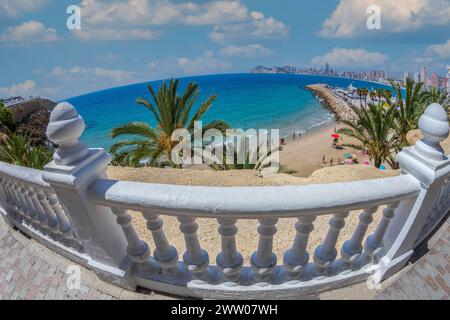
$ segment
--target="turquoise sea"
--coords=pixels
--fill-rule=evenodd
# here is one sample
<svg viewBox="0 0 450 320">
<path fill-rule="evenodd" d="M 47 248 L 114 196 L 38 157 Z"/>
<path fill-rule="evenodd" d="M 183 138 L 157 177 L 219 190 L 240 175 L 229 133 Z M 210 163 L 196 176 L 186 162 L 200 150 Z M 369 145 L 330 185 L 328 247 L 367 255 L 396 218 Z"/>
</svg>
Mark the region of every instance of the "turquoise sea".
<svg viewBox="0 0 450 320">
<path fill-rule="evenodd" d="M 323 108 L 318 100 L 312 93 L 304 89 L 305 85 L 317 83 L 326 83 L 332 86 L 346 88 L 351 84 L 356 87 L 364 87 L 372 89 L 389 87 L 374 83 L 342 78 L 306 75 L 262 74 L 228 74 L 181 78 L 182 90 L 191 80 L 200 84 L 201 92 L 199 103 L 212 94 L 217 95 L 217 100 L 205 116 L 204 121 L 216 119 L 222 119 L 230 123 L 233 128 L 280 129 L 281 136 L 290 134 L 294 131 L 310 130 L 327 124 L 333 119 L 333 115 Z M 135 103 L 137 97 L 151 98 L 147 88 L 147 83 L 157 88 L 161 81 L 153 81 L 109 89 L 64 100 L 73 104 L 85 120 L 87 127 L 81 139 L 91 147 L 101 147 L 108 148 L 113 142 L 109 136 L 110 130 L 118 125 L 132 121 L 144 121 L 156 124 L 150 113 L 146 108 Z"/>
</svg>

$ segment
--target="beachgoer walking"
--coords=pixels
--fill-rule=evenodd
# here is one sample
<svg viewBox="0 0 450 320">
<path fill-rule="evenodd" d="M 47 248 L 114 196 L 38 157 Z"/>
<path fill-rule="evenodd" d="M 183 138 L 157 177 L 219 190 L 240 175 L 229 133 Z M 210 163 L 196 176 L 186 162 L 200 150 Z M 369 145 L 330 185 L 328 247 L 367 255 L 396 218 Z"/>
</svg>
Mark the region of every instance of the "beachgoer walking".
<svg viewBox="0 0 450 320">
<path fill-rule="evenodd" d="M 330 166 L 333 166 L 333 163 L 334 161 L 332 157 L 330 160 Z"/>
<path fill-rule="evenodd" d="M 323 155 L 322 162 L 324 165 L 325 163 L 325 155 Z"/>
</svg>

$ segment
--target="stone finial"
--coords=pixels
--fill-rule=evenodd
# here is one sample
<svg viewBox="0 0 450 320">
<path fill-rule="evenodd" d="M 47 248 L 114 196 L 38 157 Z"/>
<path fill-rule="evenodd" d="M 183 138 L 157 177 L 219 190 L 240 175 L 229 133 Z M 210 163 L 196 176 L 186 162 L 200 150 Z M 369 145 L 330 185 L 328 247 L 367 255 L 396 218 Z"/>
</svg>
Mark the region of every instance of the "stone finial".
<svg viewBox="0 0 450 320">
<path fill-rule="evenodd" d="M 72 165 L 78 162 L 87 156 L 90 150 L 83 144 L 79 140 L 85 128 L 85 124 L 82 118 L 71 104 L 66 102 L 58 104 L 51 113 L 49 125 L 48 125 L 46 134 L 50 141 L 60 146 L 59 147 L 54 154 L 53 159 L 57 165 Z"/>
<path fill-rule="evenodd" d="M 432 160 L 439 161 L 444 159 L 444 151 L 439 143 L 449 137 L 449 125 L 446 111 L 440 104 L 434 103 L 427 107 L 424 113 L 419 120 L 419 128 L 424 138 L 417 142 L 414 148 L 418 153 L 427 158 Z"/>
</svg>

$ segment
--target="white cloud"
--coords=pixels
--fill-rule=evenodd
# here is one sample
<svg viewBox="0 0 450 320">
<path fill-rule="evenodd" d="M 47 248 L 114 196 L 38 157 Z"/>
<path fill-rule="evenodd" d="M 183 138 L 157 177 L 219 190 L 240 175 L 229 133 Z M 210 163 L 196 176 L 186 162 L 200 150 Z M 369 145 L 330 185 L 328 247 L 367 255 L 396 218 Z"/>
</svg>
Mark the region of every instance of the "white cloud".
<svg viewBox="0 0 450 320">
<path fill-rule="evenodd" d="M 23 23 L 20 25 L 8 27 L 6 31 L 0 36 L 0 42 L 15 42 L 13 43 L 21 42 L 25 43 L 48 42 L 52 42 L 60 40 L 56 33 L 56 30 L 52 28 L 46 28 L 41 22 L 35 21 L 29 21 Z"/>
<path fill-rule="evenodd" d="M 157 61 L 149 62 L 148 69 L 152 77 L 171 77 L 187 75 L 196 75 L 216 73 L 228 71 L 232 68 L 232 65 L 228 62 L 221 59 L 217 58 L 213 52 L 207 51 L 200 56 L 195 58 L 181 57 L 173 58 Z"/>
<path fill-rule="evenodd" d="M 155 39 L 159 37 L 159 32 L 154 31 L 145 29 L 127 29 L 105 28 L 95 28 L 91 29 L 85 29 L 74 31 L 75 35 L 81 40 L 86 41 L 98 40 L 109 41 L 122 41 L 145 40 L 150 40 Z"/>
<path fill-rule="evenodd" d="M 224 56 L 235 57 L 251 57 L 264 56 L 269 55 L 274 53 L 267 48 L 259 44 L 251 44 L 249 45 L 242 46 L 230 45 L 225 47 L 220 50 L 220 54 Z"/>
<path fill-rule="evenodd" d="M 28 80 L 21 83 L 12 85 L 13 86 L 7 87 L 0 87 L 0 95 L 6 98 L 15 96 L 19 96 L 28 97 L 34 94 L 34 93 L 36 89 L 36 83 L 32 80 Z"/>
<path fill-rule="evenodd" d="M 242 23 L 226 25 L 216 25 L 213 30 L 209 35 L 211 40 L 218 43 L 227 43 L 242 39 L 273 39 L 286 38 L 289 34 L 289 28 L 282 22 L 278 21 L 272 17 L 266 18 L 263 13 L 254 11 L 250 13 L 248 21 Z"/>
<path fill-rule="evenodd" d="M 442 59 L 446 59 L 450 58 L 450 41 L 449 39 L 446 43 L 442 44 L 431 45 L 427 48 L 426 52 L 430 54 Z"/>
<path fill-rule="evenodd" d="M 369 16 L 366 12 L 367 8 L 372 5 L 380 6 L 381 12 L 381 17 L 382 31 L 388 33 L 392 33 L 416 30 L 426 25 L 439 25 L 444 26 L 450 24 L 450 6 L 448 0 L 347 0 L 341 0 L 332 15 L 323 24 L 320 32 L 321 36 L 337 38 L 349 38 L 359 36 L 368 32 L 374 32 L 367 28 L 366 21 Z"/>
<path fill-rule="evenodd" d="M 115 26 L 144 25 L 187 24 L 185 25 L 209 25 L 219 23 L 227 23 L 246 20 L 248 13 L 248 9 L 238 1 L 210 1 L 199 4 L 191 2 L 174 2 L 167 0 L 142 0 L 112 1 L 107 2 L 99 0 L 83 0 L 80 5 L 83 13 L 83 20 L 92 25 L 103 25 L 110 24 Z"/>
<path fill-rule="evenodd" d="M 7 98 L 11 97 L 20 96 L 27 98 L 31 96 L 53 96 L 57 92 L 58 88 L 48 87 L 39 87 L 34 80 L 27 80 L 21 83 L 15 84 L 8 87 L 0 87 L 0 97 Z"/>
<path fill-rule="evenodd" d="M 382 66 L 383 64 L 388 58 L 385 54 L 380 53 L 376 52 L 370 52 L 366 50 L 362 49 L 354 49 L 338 48 L 334 48 L 332 51 L 316 57 L 312 59 L 311 64 L 315 66 L 324 66 L 327 62 L 333 67 L 364 67 L 362 68 Z"/>
<path fill-rule="evenodd" d="M 0 0 L 0 17 L 7 18 L 16 18 L 23 13 L 37 10 L 48 4 L 49 0 Z"/>
<path fill-rule="evenodd" d="M 191 26 L 215 26 L 210 35 L 211 40 L 222 43 L 234 38 L 274 38 L 288 35 L 288 29 L 283 23 L 271 17 L 265 17 L 261 12 L 252 12 L 238 0 L 205 1 L 201 3 L 161 0 L 131 0 L 121 1 L 83 0 L 80 5 L 82 9 L 83 19 L 83 32 L 77 33 L 87 40 L 93 39 L 98 40 L 128 40 L 124 35 L 132 30 L 135 39 L 154 39 L 160 34 L 147 28 L 160 28 L 164 26 L 182 25 Z M 148 31 L 146 35 L 141 34 L 144 29 Z M 110 31 L 99 32 L 99 28 Z M 115 38 L 112 33 L 120 33 Z"/>
<path fill-rule="evenodd" d="M 54 77 L 66 82 L 87 81 L 95 81 L 100 79 L 107 80 L 114 84 L 121 84 L 126 83 L 133 80 L 135 73 L 130 71 L 126 71 L 114 69 L 107 69 L 98 67 L 88 68 L 84 67 L 76 66 L 69 68 L 65 68 L 61 66 L 57 66 L 48 74 L 52 77 Z"/>
</svg>

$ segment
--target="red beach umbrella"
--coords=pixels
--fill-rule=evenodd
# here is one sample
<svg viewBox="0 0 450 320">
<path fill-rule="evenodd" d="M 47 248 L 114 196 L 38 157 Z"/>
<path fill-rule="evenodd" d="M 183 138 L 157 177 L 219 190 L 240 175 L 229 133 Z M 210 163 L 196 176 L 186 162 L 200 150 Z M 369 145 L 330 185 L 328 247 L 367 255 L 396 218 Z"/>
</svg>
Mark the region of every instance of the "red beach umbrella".
<svg viewBox="0 0 450 320">
<path fill-rule="evenodd" d="M 338 134 L 332 134 L 331 137 L 336 139 L 342 137 Z"/>
</svg>

